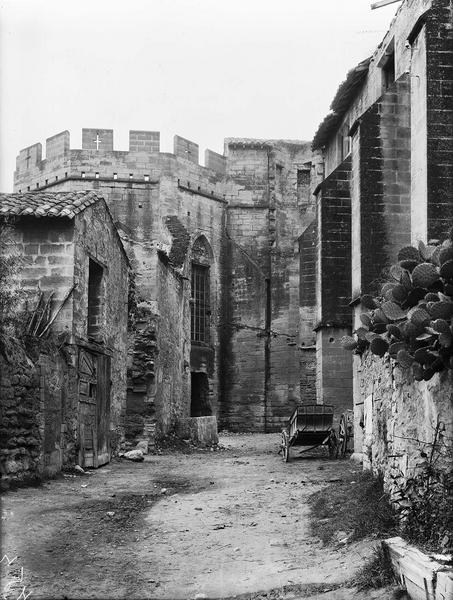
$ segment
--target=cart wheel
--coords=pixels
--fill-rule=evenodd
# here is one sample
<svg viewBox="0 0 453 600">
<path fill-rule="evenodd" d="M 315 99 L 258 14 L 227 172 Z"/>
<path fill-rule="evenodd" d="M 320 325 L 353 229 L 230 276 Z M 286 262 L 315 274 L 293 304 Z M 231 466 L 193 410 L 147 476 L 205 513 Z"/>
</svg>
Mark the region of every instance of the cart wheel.
<svg viewBox="0 0 453 600">
<path fill-rule="evenodd" d="M 283 460 L 287 463 L 289 462 L 290 454 L 290 444 L 289 437 L 288 433 L 284 430 L 283 432 L 282 430 L 282 444 Z"/>
<path fill-rule="evenodd" d="M 340 458 L 344 458 L 346 454 L 349 434 L 348 429 L 348 421 L 347 416 L 343 413 L 340 420 L 339 429 L 339 435 L 338 454 Z"/>
<path fill-rule="evenodd" d="M 332 428 L 328 441 L 328 448 L 329 458 L 336 458 L 338 454 L 338 441 L 334 430 Z"/>
</svg>

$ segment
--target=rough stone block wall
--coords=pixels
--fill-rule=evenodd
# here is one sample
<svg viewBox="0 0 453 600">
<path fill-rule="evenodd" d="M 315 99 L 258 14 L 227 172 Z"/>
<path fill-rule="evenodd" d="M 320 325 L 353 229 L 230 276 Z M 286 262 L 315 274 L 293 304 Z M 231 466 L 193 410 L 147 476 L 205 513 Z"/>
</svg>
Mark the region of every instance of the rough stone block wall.
<svg viewBox="0 0 453 600">
<path fill-rule="evenodd" d="M 174 137 L 174 154 L 180 158 L 187 160 L 193 163 L 198 164 L 199 160 L 199 146 L 195 143 L 180 136 L 176 135 Z"/>
<path fill-rule="evenodd" d="M 158 262 L 158 291 L 159 323 L 157 340 L 159 351 L 159 359 L 156 370 L 156 387 L 155 406 L 158 435 L 165 435 L 175 430 L 179 420 L 190 417 L 190 285 L 167 266 L 164 258 Z"/>
<path fill-rule="evenodd" d="M 70 135 L 68 131 L 65 131 L 50 137 L 46 141 L 46 159 L 48 160 L 68 153 L 70 149 Z"/>
<path fill-rule="evenodd" d="M 337 428 L 342 413 L 346 410 L 353 408 L 352 354 L 345 351 L 340 344 L 340 340 L 343 335 L 350 335 L 350 328 L 326 327 L 317 331 L 317 367 L 318 403 L 325 404 L 332 404 L 334 408 L 334 424 Z"/>
<path fill-rule="evenodd" d="M 210 169 L 220 174 L 226 174 L 226 157 L 208 149 L 205 152 L 205 167 Z"/>
<path fill-rule="evenodd" d="M 350 190 L 351 158 L 349 157 L 321 183 L 318 195 L 318 254 L 320 262 L 318 268 L 318 290 L 320 314 L 320 323 L 330 325 L 351 326 L 351 311 L 349 305 L 351 298 L 351 199 Z"/>
<path fill-rule="evenodd" d="M 409 76 L 405 75 L 390 86 L 377 102 L 363 115 L 360 126 L 360 147 L 358 164 L 354 161 L 354 177 L 359 176 L 359 212 L 353 212 L 352 219 L 360 218 L 360 242 L 359 251 L 361 267 L 361 293 L 376 292 L 382 279 L 382 270 L 395 263 L 398 251 L 403 246 L 410 244 L 410 189 L 411 185 L 410 150 L 410 109 Z"/>
<path fill-rule="evenodd" d="M 453 143 L 453 53 L 452 7 L 450 0 L 433 0 L 432 7 L 426 22 L 427 52 L 427 128 L 428 140 L 427 144 L 428 162 L 428 239 L 444 239 L 453 222 L 453 155 L 451 151 Z"/>
<path fill-rule="evenodd" d="M 94 150 L 104 152 L 113 150 L 113 130 L 107 129 L 84 128 L 82 131 L 82 149 L 89 150 Z"/>
<path fill-rule="evenodd" d="M 107 213 L 107 208 L 103 202 L 98 202 L 75 217 L 74 252 L 74 273 L 77 283 L 73 293 L 74 319 L 73 332 L 83 340 L 87 340 L 88 308 L 88 282 L 90 257 L 98 262 L 104 269 L 101 296 L 101 323 L 98 336 L 100 341 L 113 352 L 111 367 L 111 426 L 114 433 L 113 438 L 122 437 L 124 433 L 123 422 L 126 399 L 126 368 L 127 342 L 129 266 L 117 232 Z"/>
<path fill-rule="evenodd" d="M 421 451 L 430 453 L 437 423 L 442 422 L 445 427 L 440 442 L 451 446 L 453 434 L 453 412 L 452 408 L 453 382 L 451 371 L 436 374 L 429 382 L 415 382 L 408 370 L 402 370 L 389 358 L 380 359 L 366 352 L 357 366 L 360 394 L 362 405 L 356 407 L 355 420 L 363 430 L 363 456 L 364 466 L 384 475 L 385 488 L 393 495 L 409 477 L 414 475 L 422 462 Z M 439 457 L 437 465 L 451 470 L 451 459 Z"/>
<path fill-rule="evenodd" d="M 39 290 L 44 293 L 44 300 L 47 301 L 52 292 L 51 308 L 54 311 L 70 290 L 74 281 L 74 246 L 73 241 L 74 233 L 73 222 L 68 219 L 32 218 L 23 217 L 18 221 L 14 230 L 17 251 L 23 256 L 23 265 L 21 271 L 21 286 L 29 298 L 31 309 L 35 306 L 39 296 Z M 53 331 L 62 331 L 66 330 L 72 333 L 73 317 L 73 300 L 71 296 L 66 302 L 53 325 Z"/>
<path fill-rule="evenodd" d="M 129 133 L 129 152 L 139 152 L 156 153 L 160 151 L 160 132 L 156 132 L 137 130 L 131 130 Z"/>
<path fill-rule="evenodd" d="M 0 466 L 3 487 L 10 482 L 27 482 L 40 478 L 43 433 L 42 429 L 42 417 L 40 413 L 40 370 L 26 355 L 21 347 L 14 345 L 6 350 L 7 358 L 0 352 L 0 370 L 1 374 L 0 385 Z"/>
</svg>

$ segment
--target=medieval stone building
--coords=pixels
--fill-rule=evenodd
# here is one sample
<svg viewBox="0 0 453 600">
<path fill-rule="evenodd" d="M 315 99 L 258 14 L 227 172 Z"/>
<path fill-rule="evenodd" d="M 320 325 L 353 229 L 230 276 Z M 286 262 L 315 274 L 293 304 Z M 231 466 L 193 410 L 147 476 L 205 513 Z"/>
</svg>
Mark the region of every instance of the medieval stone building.
<svg viewBox="0 0 453 600">
<path fill-rule="evenodd" d="M 173 154 L 160 152 L 159 132 L 130 131 L 128 151 L 114 150 L 112 129 L 82 129 L 82 149 L 71 149 L 67 130 L 46 140 L 45 159 L 39 143 L 19 151 L 13 187 L 18 194 L 96 193 L 104 198 L 130 262 L 127 387 L 122 396 L 121 430 L 129 441 L 168 434 L 192 417 L 216 417 L 221 428 L 266 432 L 280 430 L 297 402 L 334 404 L 336 419 L 353 404 L 364 406 L 359 362 L 339 346 L 340 338 L 357 327 L 361 294 L 375 291 L 384 269 L 394 262 L 401 245 L 444 236 L 453 219 L 452 108 L 453 93 L 451 7 L 447 0 L 404 0 L 388 32 L 374 54 L 348 73 L 311 145 L 300 141 L 227 138 L 223 156 L 207 149 L 202 167 L 197 144 L 175 135 Z M 359 408 L 354 440 L 360 448 L 362 431 Z"/>
<path fill-rule="evenodd" d="M 433 430 L 433 419 L 439 418 L 451 432 L 453 425 L 451 399 L 451 381 L 416 384 L 390 372 L 383 373 L 380 367 L 342 350 L 339 344 L 340 337 L 361 326 L 360 314 L 367 309 L 361 305 L 361 295 L 377 293 L 389 266 L 396 263 L 398 251 L 404 246 L 446 238 L 453 221 L 453 42 L 451 3 L 444 0 L 406 0 L 399 8 L 388 32 L 374 54 L 349 72 L 332 102 L 331 112 L 320 125 L 313 143 L 313 149 L 323 155 L 326 176 L 316 189 L 317 213 L 314 236 L 318 242 L 317 279 L 318 316 L 317 337 L 319 395 L 323 398 L 337 396 L 345 408 L 353 395 L 356 415 L 354 432 L 356 452 L 361 456 L 364 422 L 368 423 L 368 439 L 372 438 L 372 423 L 374 418 L 374 431 L 381 465 L 387 462 L 390 447 L 407 462 L 407 455 L 420 449 L 415 445 L 409 453 L 408 442 L 394 442 L 393 438 L 429 440 Z M 371 457 L 365 452 L 364 459 L 370 463 Z"/>
<path fill-rule="evenodd" d="M 311 151 L 308 143 L 280 140 L 226 139 L 224 156 L 207 150 L 204 167 L 198 164 L 198 145 L 175 135 L 174 154 L 160 153 L 157 132 L 130 131 L 129 151 L 114 151 L 112 130 L 83 129 L 82 150 L 71 150 L 68 131 L 47 139 L 45 160 L 39 143 L 19 152 L 14 189 L 21 193 L 37 190 L 48 192 L 93 190 L 106 200 L 130 260 L 134 276 L 135 309 L 130 332 L 125 428 L 127 438 L 152 438 L 156 426 L 159 434 L 167 434 L 188 417 L 216 415 L 220 426 L 235 430 L 277 431 L 300 398 L 299 305 L 299 236 L 313 218 L 314 208 L 311 193 Z"/>
<path fill-rule="evenodd" d="M 0 219 L 7 219 L 12 226 L 11 251 L 21 254 L 20 284 L 29 310 L 24 312 L 24 332 L 37 341 L 29 350 L 30 359 L 18 348 L 2 348 L 6 354 L 1 356 L 2 460 L 2 475 L 5 479 L 55 474 L 64 465 L 78 463 L 83 466 L 100 466 L 110 460 L 111 447 L 124 437 L 124 402 L 126 383 L 128 260 L 105 201 L 93 192 L 67 192 L 48 190 L 44 191 L 0 195 Z"/>
</svg>

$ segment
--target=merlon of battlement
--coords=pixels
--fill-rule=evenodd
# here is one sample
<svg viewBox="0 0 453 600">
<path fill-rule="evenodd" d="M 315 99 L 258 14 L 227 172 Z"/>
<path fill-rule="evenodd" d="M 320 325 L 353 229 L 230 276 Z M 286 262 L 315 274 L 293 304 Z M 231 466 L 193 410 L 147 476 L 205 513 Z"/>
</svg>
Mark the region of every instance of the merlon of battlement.
<svg viewBox="0 0 453 600">
<path fill-rule="evenodd" d="M 176 135 L 174 137 L 174 154 L 179 157 L 187 160 L 197 165 L 199 161 L 199 146 L 195 143 L 180 136 Z"/>
<path fill-rule="evenodd" d="M 82 128 L 82 150 L 100 154 L 114 151 L 113 145 L 114 130 L 101 128 Z M 160 153 L 160 132 L 156 131 L 136 130 L 129 130 L 129 152 L 136 153 L 156 154 Z M 71 152 L 80 152 L 70 148 L 70 132 L 66 130 L 47 138 L 46 143 L 46 159 L 51 161 L 62 158 L 70 160 Z M 16 177 L 21 176 L 38 166 L 42 169 L 42 145 L 38 143 L 20 150 L 16 160 Z M 199 166 L 199 145 L 176 134 L 173 141 L 175 157 L 181 158 Z M 226 174 L 226 157 L 209 149 L 205 151 L 205 167 L 220 174 Z"/>
</svg>

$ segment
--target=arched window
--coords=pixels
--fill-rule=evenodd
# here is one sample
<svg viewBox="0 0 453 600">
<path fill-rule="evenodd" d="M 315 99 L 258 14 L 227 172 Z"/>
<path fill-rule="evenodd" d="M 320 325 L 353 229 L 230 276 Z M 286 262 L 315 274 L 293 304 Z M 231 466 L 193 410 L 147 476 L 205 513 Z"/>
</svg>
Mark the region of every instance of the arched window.
<svg viewBox="0 0 453 600">
<path fill-rule="evenodd" d="M 191 302 L 191 341 L 195 343 L 210 343 L 210 267 L 212 254 L 208 242 L 204 236 L 200 236 L 193 244 L 192 253 Z"/>
</svg>

